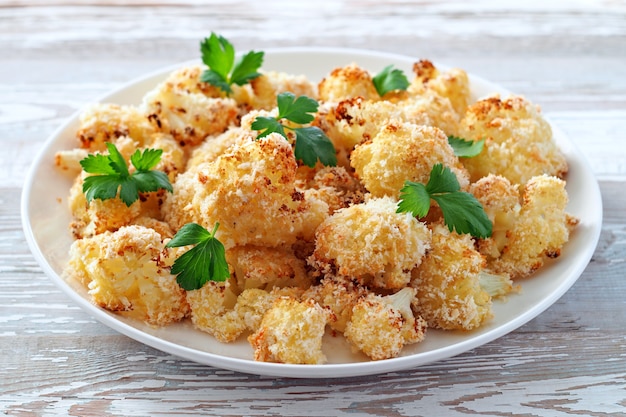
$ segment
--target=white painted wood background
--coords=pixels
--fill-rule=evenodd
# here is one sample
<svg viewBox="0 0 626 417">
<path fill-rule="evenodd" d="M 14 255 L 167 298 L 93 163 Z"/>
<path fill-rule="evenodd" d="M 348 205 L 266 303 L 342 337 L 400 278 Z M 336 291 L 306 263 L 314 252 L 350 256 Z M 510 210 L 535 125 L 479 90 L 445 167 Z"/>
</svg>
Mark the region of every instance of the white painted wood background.
<svg viewBox="0 0 626 417">
<path fill-rule="evenodd" d="M 17 416 L 155 416 L 159 415 L 290 416 L 370 415 L 375 416 L 626 416 L 626 68 L 626 1 L 451 1 L 330 1 L 241 1 L 159 0 L 108 1 L 0 0 L 0 267 L 0 412 Z M 254 376 L 198 365 L 144 346 L 101 325 L 77 308 L 46 278 L 27 248 L 18 214 L 21 186 L 34 154 L 54 129 L 76 110 L 132 78 L 166 65 L 198 57 L 198 41 L 212 31 L 221 32 L 242 50 L 284 46 L 335 46 L 365 48 L 405 54 L 458 66 L 531 98 L 583 150 L 600 182 L 604 206 L 604 224 L 600 242 L 590 264 L 575 286 L 548 310 L 515 332 L 460 356 L 404 372 L 337 380 L 287 379 Z"/>
</svg>

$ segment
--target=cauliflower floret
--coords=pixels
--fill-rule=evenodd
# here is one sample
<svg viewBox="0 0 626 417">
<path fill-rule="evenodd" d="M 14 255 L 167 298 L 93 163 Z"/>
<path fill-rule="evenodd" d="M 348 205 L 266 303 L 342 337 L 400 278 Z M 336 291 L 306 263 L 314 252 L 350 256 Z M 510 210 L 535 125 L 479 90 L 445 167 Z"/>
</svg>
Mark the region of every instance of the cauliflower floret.
<svg viewBox="0 0 626 417">
<path fill-rule="evenodd" d="M 541 114 L 539 109 L 521 96 L 512 96 L 504 100 L 495 96 L 478 101 L 470 106 L 460 124 L 460 136 L 467 140 L 476 140 L 485 139 L 484 148 L 478 156 L 471 158 L 466 158 L 462 161 L 468 170 L 473 182 L 491 173 L 504 176 L 515 184 L 525 184 L 531 177 L 544 174 L 555 176 L 562 178 L 568 171 L 568 165 L 564 156 L 553 140 L 551 127 Z"/>
<path fill-rule="evenodd" d="M 86 149 L 78 148 L 68 150 L 64 150 L 60 151 L 55 154 L 55 165 L 62 171 L 67 173 L 68 175 L 75 176 L 79 175 L 82 170 L 82 166 L 80 165 L 80 161 L 85 158 L 89 155 L 89 151 Z"/>
<path fill-rule="evenodd" d="M 315 84 L 310 81 L 303 75 L 293 75 L 282 72 L 271 71 L 263 73 L 258 77 L 250 81 L 250 85 L 252 92 L 250 103 L 253 109 L 259 109 L 270 110 L 276 107 L 278 94 L 285 92 L 290 92 L 297 96 L 307 96 L 314 99 L 317 97 L 317 89 Z"/>
<path fill-rule="evenodd" d="M 449 168 L 454 172 L 462 189 L 466 188 L 469 184 L 469 176 L 452 149 L 444 132 L 435 127 L 420 126 L 409 123 L 397 123 L 393 122 L 388 124 L 371 140 L 358 145 L 352 153 L 351 162 L 363 184 L 371 194 L 378 197 L 383 196 L 398 197 L 405 181 L 408 180 L 425 184 L 429 181 L 431 169 L 435 164 L 440 163 Z"/>
<path fill-rule="evenodd" d="M 293 244 L 297 238 L 312 239 L 315 229 L 328 215 L 328 206 L 319 200 L 305 200 L 304 195 L 295 189 L 296 162 L 291 145 L 280 134 L 274 133 L 261 139 L 246 141 L 212 162 L 201 164 L 197 167 L 178 176 L 173 186 L 174 191 L 164 203 L 163 210 L 165 218 L 175 230 L 190 222 L 196 222 L 210 229 L 217 221 L 221 225 L 216 235 L 227 248 L 248 244 L 271 247 Z"/>
<path fill-rule="evenodd" d="M 269 290 L 275 287 L 298 287 L 304 289 L 308 288 L 312 283 L 312 279 L 307 274 L 305 261 L 296 257 L 290 248 L 272 248 L 247 245 L 231 248 L 226 253 L 227 261 L 234 271 L 239 289 L 258 288 Z"/>
<path fill-rule="evenodd" d="M 421 60 L 413 64 L 413 71 L 415 76 L 408 89 L 410 95 L 421 95 L 428 91 L 432 91 L 449 100 L 454 110 L 459 118 L 463 116 L 471 99 L 468 74 L 463 70 L 458 68 L 452 68 L 444 72 L 439 71 L 430 60 Z"/>
<path fill-rule="evenodd" d="M 497 239 L 490 245 L 484 245 L 489 248 L 488 268 L 496 273 L 509 273 L 512 279 L 518 279 L 529 275 L 543 265 L 548 258 L 555 258 L 559 256 L 563 245 L 569 240 L 570 229 L 577 224 L 578 220 L 567 213 L 566 209 L 568 198 L 564 181 L 553 176 L 541 175 L 532 178 L 523 188 L 520 204 L 515 206 L 510 210 L 501 214 L 499 219 L 504 219 L 505 225 L 499 225 L 497 216 L 493 227 L 505 231 L 491 239 Z M 481 187 L 479 182 L 474 188 Z"/>
<path fill-rule="evenodd" d="M 115 231 L 123 226 L 130 225 L 141 213 L 141 203 L 139 200 L 128 206 L 119 198 L 108 199 L 106 200 L 94 199 L 88 204 L 82 188 L 85 174 L 78 176 L 70 189 L 70 193 L 68 199 L 68 204 L 73 218 L 70 227 L 72 233 L 76 239 L 90 237 L 108 231 Z"/>
<path fill-rule="evenodd" d="M 328 205 L 329 215 L 339 209 L 363 202 L 366 191 L 360 182 L 343 167 L 324 167 L 317 170 L 312 179 L 300 178 L 299 183 L 299 188 L 304 190 L 305 199 L 311 199 L 315 198 L 323 201 Z M 297 171 L 302 176 L 302 170 Z M 307 171 L 313 172 L 313 170 L 307 169 Z"/>
<path fill-rule="evenodd" d="M 201 143 L 207 136 L 223 132 L 232 124 L 236 123 L 239 111 L 235 100 L 228 98 L 216 98 L 208 97 L 201 93 L 191 92 L 183 88 L 178 88 L 173 82 L 165 81 L 144 96 L 142 107 L 143 112 L 158 130 L 170 134 L 183 146 L 195 146 Z"/>
<path fill-rule="evenodd" d="M 110 142 L 115 143 L 118 138 L 128 136 L 138 143 L 140 147 L 150 142 L 151 135 L 156 132 L 148 119 L 139 109 L 133 106 L 123 106 L 115 104 L 103 103 L 97 103 L 91 105 L 81 113 L 79 120 L 79 128 L 76 135 L 80 142 L 81 148 L 89 149 L 89 151 L 102 151 L 106 150 L 105 142 Z"/>
<path fill-rule="evenodd" d="M 318 84 L 319 99 L 323 101 L 336 102 L 359 96 L 367 100 L 377 100 L 380 98 L 376 89 L 373 83 L 371 73 L 355 64 L 351 64 L 344 67 L 336 68 Z"/>
<path fill-rule="evenodd" d="M 362 286 L 349 279 L 329 275 L 321 280 L 320 284 L 311 287 L 301 296 L 305 299 L 311 299 L 315 301 L 323 307 L 331 310 L 335 316 L 335 320 L 329 323 L 330 327 L 334 330 L 343 333 L 352 316 L 352 310 L 359 300 L 368 294 L 368 290 Z"/>
<path fill-rule="evenodd" d="M 126 315 L 143 321 L 151 325 L 163 326 L 182 319 L 189 313 L 189 307 L 185 299 L 185 292 L 179 287 L 174 276 L 169 274 L 169 270 L 160 266 L 161 252 L 164 247 L 161 236 L 155 230 L 140 226 L 133 225 L 123 227 L 115 232 L 107 232 L 88 238 L 75 241 L 70 248 L 70 257 L 67 273 L 71 276 L 80 279 L 88 288 L 88 292 L 95 304 L 112 311 L 122 312 Z"/>
<path fill-rule="evenodd" d="M 328 310 L 323 308 L 312 300 L 299 301 L 290 297 L 282 297 L 277 299 L 273 305 L 265 314 L 258 330 L 248 338 L 254 350 L 254 359 L 258 361 L 297 364 L 320 364 L 326 362 L 326 357 L 322 351 L 322 339 L 327 323 L 333 319 L 333 314 Z"/>
<path fill-rule="evenodd" d="M 411 308 L 412 302 L 415 296 L 415 288 L 405 287 L 396 293 L 388 296 L 382 296 L 371 293 L 364 297 L 359 299 L 352 311 L 352 315 L 346 326 L 344 336 L 357 348 L 374 360 L 390 359 L 398 356 L 402 348 L 406 345 L 420 342 L 424 339 L 427 323 L 419 316 L 415 316 Z"/>
<path fill-rule="evenodd" d="M 245 331 L 247 327 L 235 308 L 237 297 L 229 281 L 223 282 L 209 281 L 198 290 L 187 291 L 187 300 L 191 309 L 191 320 L 195 327 L 200 330 L 210 334 L 220 341 L 225 343 L 234 341 L 238 337 Z"/>
<path fill-rule="evenodd" d="M 202 143 L 193 150 L 187 164 L 186 169 L 191 170 L 205 162 L 212 162 L 219 156 L 227 152 L 231 147 L 242 144 L 245 140 L 250 140 L 250 132 L 240 127 L 231 127 L 223 133 L 213 136 L 207 137 Z"/>
<path fill-rule="evenodd" d="M 429 327 L 452 330 L 460 329 L 469 330 L 479 327 L 483 322 L 492 316 L 491 307 L 491 297 L 480 285 L 479 275 L 485 265 L 485 261 L 481 254 L 474 249 L 474 244 L 470 235 L 466 234 L 460 235 L 455 232 L 450 232 L 448 228 L 442 224 L 433 224 L 433 230 L 431 248 L 424 258 L 420 266 L 412 271 L 411 286 L 417 290 L 416 310 L 428 323 Z"/>
<path fill-rule="evenodd" d="M 199 93 L 211 98 L 217 98 L 224 97 L 225 93 L 219 88 L 200 80 L 201 76 L 205 69 L 202 65 L 190 65 L 175 70 L 169 74 L 165 81 L 174 88 L 191 93 Z"/>
<path fill-rule="evenodd" d="M 397 203 L 389 198 L 378 198 L 338 210 L 317 228 L 315 250 L 309 261 L 322 275 L 331 273 L 356 279 L 363 285 L 371 285 L 381 288 L 398 289 L 406 285 L 410 279 L 410 271 L 419 265 L 430 243 L 430 232 L 425 225 L 417 220 L 409 213 L 397 213 Z"/>
</svg>

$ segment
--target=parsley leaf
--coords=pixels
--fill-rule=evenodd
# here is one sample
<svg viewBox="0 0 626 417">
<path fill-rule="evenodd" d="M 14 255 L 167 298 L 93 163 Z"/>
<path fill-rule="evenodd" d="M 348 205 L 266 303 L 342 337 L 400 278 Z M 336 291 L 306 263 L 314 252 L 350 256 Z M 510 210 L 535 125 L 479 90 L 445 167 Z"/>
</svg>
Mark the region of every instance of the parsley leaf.
<svg viewBox="0 0 626 417">
<path fill-rule="evenodd" d="M 460 186 L 454 173 L 447 167 L 437 163 L 432 169 L 428 183 L 424 185 L 406 180 L 401 192 L 397 212 L 410 212 L 417 217 L 425 217 L 430 208 L 430 199 L 435 200 L 443 213 L 444 221 L 450 231 L 455 230 L 458 234 L 468 233 L 477 238 L 483 238 L 491 236 L 493 226 L 480 203 L 472 194 L 460 191 Z"/>
<path fill-rule="evenodd" d="M 294 153 L 296 158 L 309 167 L 314 167 L 318 160 L 325 166 L 333 166 L 337 165 L 336 151 L 332 142 L 320 128 L 315 126 L 303 127 L 292 127 L 281 124 L 280 120 L 285 119 L 297 124 L 306 124 L 314 121 L 314 114 L 318 109 L 318 102 L 306 96 L 295 97 L 292 92 L 282 92 L 277 97 L 278 113 L 277 117 L 256 117 L 250 128 L 260 132 L 256 138 L 261 138 L 273 133 L 278 133 L 288 139 L 285 129 L 295 132 L 296 137 Z"/>
<path fill-rule="evenodd" d="M 201 289 L 208 280 L 222 282 L 229 278 L 230 272 L 225 256 L 225 249 L 223 245 L 215 236 L 219 223 L 215 224 L 212 233 L 197 223 L 189 223 L 184 225 L 166 245 L 166 248 L 196 245 L 175 260 L 170 272 L 177 277 L 177 283 L 186 291 Z"/>
<path fill-rule="evenodd" d="M 465 158 L 473 157 L 479 155 L 482 151 L 484 146 L 485 140 L 483 139 L 475 141 L 466 140 L 462 138 L 454 136 L 448 136 L 448 142 L 453 149 L 454 153 L 457 157 L 467 157 Z"/>
<path fill-rule="evenodd" d="M 386 67 L 379 73 L 373 77 L 372 81 L 380 97 L 391 91 L 400 90 L 406 90 L 410 84 L 404 73 L 398 69 L 393 69 L 393 64 Z"/>
<path fill-rule="evenodd" d="M 162 189 L 172 192 L 173 188 L 166 174 L 162 171 L 152 170 L 159 163 L 162 153 L 162 149 L 147 149 L 142 152 L 137 149 L 130 158 L 136 171 L 130 174 L 125 160 L 115 145 L 107 142 L 108 155 L 100 154 L 92 154 L 81 160 L 80 163 L 84 171 L 92 175 L 86 177 L 83 184 L 83 191 L 88 202 L 97 199 L 105 200 L 117 197 L 118 193 L 121 200 L 128 206 L 134 203 L 139 197 L 139 193 L 155 191 Z"/>
<path fill-rule="evenodd" d="M 236 84 L 240 86 L 261 75 L 258 71 L 263 62 L 264 52 L 259 52 L 251 51 L 245 54 L 235 62 L 235 51 L 233 45 L 225 38 L 212 32 L 210 37 L 204 39 L 201 43 L 200 47 L 203 63 L 210 67 L 201 74 L 201 81 L 206 82 L 215 86 L 227 93 L 232 93 L 231 85 Z"/>
</svg>

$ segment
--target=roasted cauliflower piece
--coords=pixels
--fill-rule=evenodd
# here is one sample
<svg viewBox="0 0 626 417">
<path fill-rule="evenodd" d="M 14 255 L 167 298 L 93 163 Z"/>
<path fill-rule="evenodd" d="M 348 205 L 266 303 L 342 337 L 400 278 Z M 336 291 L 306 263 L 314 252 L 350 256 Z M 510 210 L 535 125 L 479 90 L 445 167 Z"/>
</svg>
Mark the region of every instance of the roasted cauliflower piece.
<svg viewBox="0 0 626 417">
<path fill-rule="evenodd" d="M 252 90 L 252 95 L 250 99 L 250 104 L 253 109 L 271 110 L 275 107 L 278 94 L 285 92 L 290 92 L 297 96 L 307 96 L 314 99 L 317 99 L 317 86 L 309 80 L 304 75 L 293 75 L 282 72 L 271 71 L 269 72 L 262 72 L 260 76 L 250 81 L 250 86 Z"/>
<path fill-rule="evenodd" d="M 352 316 L 352 311 L 354 307 L 360 299 L 366 296 L 370 292 L 363 286 L 358 284 L 352 280 L 342 277 L 337 277 L 328 275 L 321 280 L 320 284 L 311 287 L 301 296 L 305 299 L 311 299 L 315 301 L 323 307 L 331 310 L 335 316 L 335 320 L 328 323 L 333 330 L 343 333 Z"/>
<path fill-rule="evenodd" d="M 305 261 L 296 257 L 290 248 L 275 248 L 246 245 L 232 248 L 227 251 L 226 256 L 227 262 L 232 268 L 237 281 L 238 289 L 258 288 L 270 291 L 273 287 L 298 287 L 304 289 L 308 288 L 313 282 L 312 278 L 307 274 Z"/>
<path fill-rule="evenodd" d="M 322 338 L 325 332 L 325 327 L 333 318 L 333 314 L 312 300 L 299 301 L 291 297 L 279 297 L 265 314 L 258 330 L 247 338 L 254 349 L 254 359 L 258 361 L 298 364 L 320 364 L 326 362 L 326 357 L 322 351 Z"/>
<path fill-rule="evenodd" d="M 358 300 L 352 311 L 350 319 L 347 323 L 344 335 L 356 348 L 364 353 L 373 360 L 389 359 L 398 356 L 401 350 L 405 345 L 419 342 L 424 339 L 427 324 L 421 317 L 414 314 L 411 307 L 416 291 L 410 287 L 406 287 L 391 295 L 383 296 L 372 293 Z"/>
<path fill-rule="evenodd" d="M 82 112 L 79 118 L 79 128 L 76 134 L 81 148 L 87 149 L 91 152 L 98 151 L 106 151 L 105 143 L 110 142 L 115 143 L 118 138 L 128 136 L 140 146 L 150 143 L 151 136 L 156 131 L 146 116 L 139 108 L 132 106 L 128 106 L 106 103 L 97 103 L 89 106 Z"/>
<path fill-rule="evenodd" d="M 492 316 L 491 307 L 491 297 L 480 285 L 480 274 L 485 266 L 485 260 L 478 251 L 474 250 L 474 243 L 470 235 L 466 234 L 460 235 L 455 232 L 450 232 L 446 225 L 435 223 L 432 227 L 432 238 L 431 247 L 419 267 L 412 271 L 411 286 L 417 290 L 415 307 L 417 312 L 428 322 L 429 327 L 450 330 L 470 330 L 478 327 Z"/>
<path fill-rule="evenodd" d="M 505 273 L 510 275 L 512 279 L 518 279 L 529 275 L 543 265 L 547 259 L 559 257 L 562 247 L 569 239 L 570 230 L 578 223 L 577 219 L 566 212 L 568 197 L 564 181 L 553 176 L 542 175 L 531 178 L 523 187 L 520 194 L 516 193 L 518 188 L 502 177 L 488 176 L 472 185 L 471 190 L 486 208 L 487 213 L 491 211 L 494 223 L 494 233 L 491 238 L 478 240 L 479 250 L 487 256 L 488 269 L 496 273 Z M 516 195 L 518 199 L 513 199 L 511 195 Z"/>
<path fill-rule="evenodd" d="M 219 222 L 221 226 L 216 235 L 227 249 L 247 244 L 271 247 L 293 244 L 298 238 L 312 239 L 316 228 L 328 215 L 328 206 L 320 200 L 305 200 L 304 195 L 295 189 L 296 162 L 291 145 L 279 134 L 273 133 L 259 140 L 248 140 L 212 162 L 200 164 L 196 169 L 187 171 L 179 176 L 173 185 L 174 191 L 164 203 L 163 210 L 165 218 L 175 230 L 190 222 L 196 222 L 208 228 Z"/>
<path fill-rule="evenodd" d="M 410 271 L 419 265 L 430 244 L 430 232 L 425 225 L 408 213 L 397 213 L 397 203 L 390 198 L 373 198 L 363 203 L 354 205 L 337 211 L 319 226 L 316 233 L 315 249 L 309 261 L 320 273 L 336 275 L 353 278 L 364 285 L 370 285 L 380 288 L 396 289 L 404 287 L 410 281 Z"/>
<path fill-rule="evenodd" d="M 569 169 L 564 155 L 553 140 L 551 127 L 541 114 L 539 108 L 521 96 L 511 96 L 503 100 L 497 95 L 479 101 L 469 106 L 460 124 L 459 135 L 466 140 L 485 140 L 483 151 L 476 157 L 463 159 L 463 163 L 469 171 L 472 183 L 489 174 L 502 175 L 515 184 L 525 184 L 531 177 L 544 174 L 563 178 Z"/>
<path fill-rule="evenodd" d="M 428 60 L 421 60 L 413 64 L 413 71 L 415 76 L 408 89 L 409 94 L 419 96 L 424 94 L 428 91 L 434 92 L 440 96 L 448 99 L 459 118 L 464 115 L 467 107 L 471 101 L 471 95 L 468 75 L 464 70 L 457 68 L 452 68 L 443 72 L 436 68 L 432 62 Z"/>
<path fill-rule="evenodd" d="M 155 230 L 141 226 L 133 225 L 122 227 L 114 232 L 104 232 L 93 237 L 76 240 L 70 248 L 70 258 L 67 271 L 69 275 L 78 279 L 87 287 L 93 303 L 111 311 L 122 312 L 127 316 L 141 320 L 151 325 L 162 326 L 178 321 L 187 316 L 189 309 L 184 292 L 177 283 L 175 277 L 169 274 L 169 269 L 162 267 L 161 260 L 163 248 L 162 237 Z"/>
<path fill-rule="evenodd" d="M 338 102 L 355 97 L 362 97 L 367 100 L 376 100 L 380 98 L 376 89 L 373 83 L 371 73 L 355 64 L 351 64 L 346 66 L 333 69 L 318 85 L 319 100 L 330 102 Z"/>
<path fill-rule="evenodd" d="M 236 123 L 239 111 L 235 100 L 230 98 L 220 98 L 209 97 L 199 92 L 193 92 L 185 88 L 177 87 L 176 83 L 166 80 L 144 96 L 141 109 L 156 130 L 171 134 L 182 146 L 195 146 L 201 143 L 207 136 L 223 132 L 232 124 Z"/>
<path fill-rule="evenodd" d="M 363 143 L 356 147 L 351 156 L 351 162 L 359 178 L 370 193 L 375 197 L 389 196 L 397 198 L 406 180 L 427 184 L 433 165 L 440 163 L 449 168 L 455 173 L 462 189 L 468 188 L 469 182 L 468 173 L 455 155 L 444 132 L 437 128 L 406 123 L 390 122 L 371 140 Z"/>
</svg>

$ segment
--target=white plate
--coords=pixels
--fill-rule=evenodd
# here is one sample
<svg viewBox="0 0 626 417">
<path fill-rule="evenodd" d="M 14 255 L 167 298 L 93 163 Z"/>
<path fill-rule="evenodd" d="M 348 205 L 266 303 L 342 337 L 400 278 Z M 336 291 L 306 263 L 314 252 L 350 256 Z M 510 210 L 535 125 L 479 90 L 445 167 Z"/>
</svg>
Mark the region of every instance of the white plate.
<svg viewBox="0 0 626 417">
<path fill-rule="evenodd" d="M 456 355 L 487 343 L 516 329 L 541 313 L 563 295 L 575 282 L 588 264 L 598 241 L 602 223 L 602 205 L 599 187 L 586 160 L 560 130 L 553 125 L 555 138 L 566 155 L 570 168 L 566 186 L 570 197 L 568 211 L 582 220 L 562 251 L 561 257 L 549 264 L 533 277 L 522 282 L 523 294 L 510 296 L 506 303 L 496 302 L 494 306 L 495 318 L 476 331 L 460 332 L 429 330 L 424 342 L 406 347 L 399 358 L 380 361 L 369 361 L 363 355 L 354 355 L 342 337 L 326 336 L 323 347 L 329 362 L 323 365 L 296 365 L 255 362 L 252 358 L 252 349 L 244 337 L 232 344 L 221 344 L 207 334 L 195 330 L 188 322 L 157 329 L 123 318 L 93 305 L 81 285 L 63 280 L 61 276 L 72 240 L 68 227 L 71 218 L 66 201 L 72 180 L 54 168 L 54 156 L 57 151 L 74 148 L 77 144 L 74 134 L 79 122 L 76 113 L 50 137 L 36 158 L 27 177 L 22 194 L 22 215 L 24 231 L 31 250 L 44 271 L 62 291 L 83 309 L 105 325 L 136 340 L 163 351 L 197 362 L 222 368 L 255 374 L 290 377 L 328 378 L 373 374 L 410 368 Z M 415 58 L 368 51 L 325 48 L 292 48 L 267 51 L 263 69 L 306 75 L 317 82 L 334 68 L 354 62 L 376 73 L 390 63 L 410 74 Z M 174 69 L 184 65 L 180 63 L 133 81 L 104 97 L 99 101 L 123 104 L 139 104 L 143 95 Z M 470 74 L 473 96 L 479 97 L 495 92 L 507 94 L 506 90 Z"/>
</svg>

